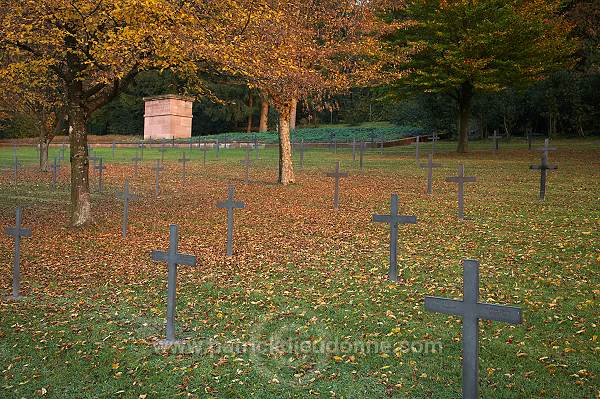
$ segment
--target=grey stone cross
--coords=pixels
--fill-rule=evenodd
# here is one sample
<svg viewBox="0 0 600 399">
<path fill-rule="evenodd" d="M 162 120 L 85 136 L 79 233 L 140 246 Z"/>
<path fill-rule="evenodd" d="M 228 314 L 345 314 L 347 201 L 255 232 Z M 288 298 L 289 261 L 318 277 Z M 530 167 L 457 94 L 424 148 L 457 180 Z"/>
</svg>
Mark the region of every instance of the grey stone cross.
<svg viewBox="0 0 600 399">
<path fill-rule="evenodd" d="M 227 209 L 227 221 L 228 225 L 227 236 L 227 256 L 232 256 L 233 250 L 233 243 L 234 213 L 234 209 L 244 209 L 246 205 L 242 202 L 236 201 L 234 199 L 235 189 L 233 186 L 229 186 L 228 191 L 228 199 L 225 201 L 221 201 L 217 203 L 217 208 Z"/>
<path fill-rule="evenodd" d="M 124 191 L 120 195 L 123 200 L 124 205 L 123 209 L 122 228 L 122 238 L 126 238 L 128 222 L 128 218 L 129 202 L 131 200 L 136 200 L 137 196 L 134 195 L 129 192 L 129 182 L 126 178 L 124 185 Z"/>
<path fill-rule="evenodd" d="M 478 323 L 479 319 L 498 321 L 519 325 L 522 321 L 521 309 L 516 307 L 484 303 L 479 303 L 479 262 L 475 260 L 463 260 L 463 300 L 456 300 L 444 298 L 426 296 L 424 304 L 427 311 L 453 315 L 463 315 L 462 330 L 462 393 L 463 399 L 478 399 L 478 377 L 479 365 L 478 342 Z"/>
<path fill-rule="evenodd" d="M 458 176 L 451 177 L 447 177 L 445 182 L 453 182 L 458 184 L 458 216 L 460 220 L 464 219 L 464 183 L 469 182 L 476 182 L 476 177 L 468 176 L 464 176 L 464 165 L 459 163 L 458 170 Z"/>
<path fill-rule="evenodd" d="M 388 274 L 389 279 L 394 282 L 398 281 L 397 254 L 398 228 L 398 224 L 416 224 L 417 220 L 416 216 L 398 216 L 398 194 L 392 194 L 391 199 L 391 207 L 389 215 L 383 215 L 373 214 L 373 222 L 385 223 L 390 224 L 390 266 Z"/>
<path fill-rule="evenodd" d="M 17 157 L 16 154 L 14 154 L 13 159 L 13 173 L 14 183 L 17 184 L 18 180 L 18 170 L 20 163 L 20 162 Z"/>
<path fill-rule="evenodd" d="M 340 163 L 338 160 L 336 163 L 336 167 L 335 172 L 328 172 L 326 176 L 335 178 L 334 193 L 334 209 L 338 209 L 339 207 L 339 193 L 340 189 L 339 185 L 340 181 L 340 178 L 349 176 L 347 172 L 340 172 Z"/>
<path fill-rule="evenodd" d="M 52 182 L 51 186 L 52 190 L 55 190 L 57 181 L 58 173 L 60 166 L 58 162 L 58 157 L 55 157 L 53 163 Z"/>
<path fill-rule="evenodd" d="M 501 136 L 499 136 L 497 130 L 494 130 L 494 135 L 490 137 L 493 141 L 493 146 L 494 152 L 497 152 L 499 149 L 499 139 L 503 137 Z"/>
<path fill-rule="evenodd" d="M 421 164 L 420 167 L 424 169 L 425 168 L 429 169 L 428 170 L 427 181 L 427 194 L 432 194 L 432 182 L 433 168 L 440 168 L 442 165 L 438 163 L 433 163 L 433 155 L 431 152 L 428 156 L 428 160 L 427 164 Z"/>
<path fill-rule="evenodd" d="M 256 134 L 254 134 L 254 144 L 255 156 L 255 160 L 259 161 L 259 149 L 258 140 Z"/>
<path fill-rule="evenodd" d="M 415 154 L 417 166 L 420 162 L 420 137 L 421 136 L 417 135 L 415 144 L 416 144 L 415 150 Z"/>
<path fill-rule="evenodd" d="M 558 149 L 555 147 L 549 147 L 549 138 L 546 138 L 544 141 L 544 147 L 539 148 L 538 151 L 542 151 L 545 154 L 546 158 L 547 160 L 548 158 L 550 150 L 551 151 L 555 151 Z"/>
<path fill-rule="evenodd" d="M 103 163 L 103 159 L 99 157 L 98 164 L 94 166 L 94 169 L 96 169 L 98 173 L 98 191 L 101 193 L 103 190 L 103 172 L 106 168 L 106 167 Z"/>
<path fill-rule="evenodd" d="M 165 148 L 165 143 L 166 142 L 162 141 L 161 146 L 159 149 L 159 151 L 161 154 L 161 160 L 160 158 L 161 163 L 164 162 L 164 154 L 167 150 L 166 146 Z"/>
<path fill-rule="evenodd" d="M 168 265 L 168 287 L 167 304 L 166 327 L 166 340 L 160 343 L 165 346 L 169 346 L 176 343 L 175 334 L 176 291 L 177 269 L 177 265 L 183 265 L 196 266 L 196 256 L 178 253 L 177 249 L 178 245 L 178 236 L 179 226 L 175 224 L 170 224 L 169 248 L 167 252 L 157 251 L 152 251 L 151 256 L 152 260 L 158 262 L 166 262 Z"/>
<path fill-rule="evenodd" d="M 244 164 L 245 168 L 245 182 L 246 184 L 250 183 L 250 167 L 252 163 L 252 161 L 250 158 L 250 147 L 246 147 L 246 155 L 245 159 L 240 161 L 243 166 Z"/>
<path fill-rule="evenodd" d="M 142 159 L 139 157 L 137 152 L 136 151 L 136 155 L 133 159 L 132 157 L 132 162 L 134 162 L 134 177 L 138 178 L 138 164 Z"/>
<path fill-rule="evenodd" d="M 186 159 L 186 154 L 187 153 L 183 152 L 182 158 L 178 159 L 178 163 L 182 163 L 183 169 L 183 174 L 184 180 L 186 177 L 186 164 L 191 160 L 187 158 Z"/>
<path fill-rule="evenodd" d="M 438 137 L 437 133 L 434 133 L 431 138 L 432 144 L 431 148 L 431 152 L 432 154 L 435 153 L 435 144 L 439 139 L 439 135 Z"/>
<path fill-rule="evenodd" d="M 334 153 L 337 154 L 338 147 L 337 142 L 337 136 L 335 132 L 333 135 L 333 137 Z"/>
<path fill-rule="evenodd" d="M 12 294 L 12 298 L 16 299 L 20 298 L 20 247 L 21 237 L 29 237 L 33 234 L 30 228 L 21 228 L 22 218 L 22 210 L 19 206 L 16 210 L 16 227 L 5 228 L 5 233 L 10 236 L 14 237 L 15 241 L 14 248 L 13 275 Z"/>
<path fill-rule="evenodd" d="M 547 153 L 543 152 L 541 157 L 541 161 L 540 165 L 531 165 L 529 169 L 536 170 L 540 170 L 540 186 L 539 199 L 544 201 L 545 197 L 546 188 L 547 170 L 555 170 L 559 168 L 555 165 L 550 165 L 548 162 Z"/>
<path fill-rule="evenodd" d="M 300 169 L 303 169 L 304 163 L 304 149 L 305 151 L 304 142 L 304 138 L 302 138 L 300 144 L 300 166 L 299 164 Z"/>
<path fill-rule="evenodd" d="M 159 181 L 160 171 L 163 171 L 164 169 L 161 164 L 160 160 L 156 160 L 155 163 L 155 196 L 158 197 L 159 195 Z"/>
<path fill-rule="evenodd" d="M 364 162 L 364 156 L 366 144 L 363 140 L 360 144 L 359 159 L 359 167 L 361 171 L 363 170 Z"/>
</svg>

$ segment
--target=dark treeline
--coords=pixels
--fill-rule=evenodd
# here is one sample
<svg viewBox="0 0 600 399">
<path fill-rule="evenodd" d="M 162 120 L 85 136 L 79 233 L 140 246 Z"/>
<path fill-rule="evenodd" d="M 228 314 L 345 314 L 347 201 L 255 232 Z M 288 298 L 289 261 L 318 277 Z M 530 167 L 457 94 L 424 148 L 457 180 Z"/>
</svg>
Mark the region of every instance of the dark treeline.
<svg viewBox="0 0 600 399">
<path fill-rule="evenodd" d="M 475 96 L 469 128 L 471 137 L 486 137 L 496 130 L 504 137 L 523 136 L 528 129 L 539 135 L 578 137 L 593 135 L 600 133 L 600 74 L 574 71 L 563 71 L 525 89 L 510 88 L 497 93 L 482 93 Z M 318 106 L 302 102 L 298 108 L 298 126 L 306 127 L 340 123 L 354 125 L 366 122 L 388 121 L 398 125 L 421 127 L 427 131 L 455 135 L 457 131 L 457 108 L 444 94 L 424 94 L 397 101 L 386 100 L 381 89 L 356 88 L 349 93 L 339 95 Z M 240 84 L 210 83 L 210 95 L 199 97 L 193 108 L 193 136 L 235 131 L 246 131 L 250 120 L 251 131 L 257 131 L 260 117 L 260 99 L 258 94 Z M 141 135 L 143 131 L 144 106 L 143 97 L 162 94 L 179 92 L 183 83 L 169 72 L 148 71 L 141 74 L 127 91 L 94 114 L 90 123 L 90 133 L 98 135 L 116 134 L 131 135 Z M 34 129 L 29 127 L 29 121 L 24 117 L 15 119 L 4 125 L 1 133 L 3 137 L 35 136 Z M 276 114 L 270 109 L 269 129 L 275 131 Z"/>
</svg>

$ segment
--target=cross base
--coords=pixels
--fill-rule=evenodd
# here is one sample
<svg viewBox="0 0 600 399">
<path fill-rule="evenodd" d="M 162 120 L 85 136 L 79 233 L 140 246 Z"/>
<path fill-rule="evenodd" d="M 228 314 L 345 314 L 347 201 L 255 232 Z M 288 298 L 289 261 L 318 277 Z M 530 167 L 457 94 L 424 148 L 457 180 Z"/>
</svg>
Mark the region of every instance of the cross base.
<svg viewBox="0 0 600 399">
<path fill-rule="evenodd" d="M 6 296 L 5 299 L 8 302 L 16 302 L 21 301 L 26 299 L 26 297 L 21 295 L 16 296 L 10 295 L 8 296 Z"/>
<path fill-rule="evenodd" d="M 186 340 L 173 340 L 163 339 L 155 342 L 153 345 L 155 349 L 162 352 L 167 351 L 173 347 L 173 346 L 185 344 Z"/>
</svg>

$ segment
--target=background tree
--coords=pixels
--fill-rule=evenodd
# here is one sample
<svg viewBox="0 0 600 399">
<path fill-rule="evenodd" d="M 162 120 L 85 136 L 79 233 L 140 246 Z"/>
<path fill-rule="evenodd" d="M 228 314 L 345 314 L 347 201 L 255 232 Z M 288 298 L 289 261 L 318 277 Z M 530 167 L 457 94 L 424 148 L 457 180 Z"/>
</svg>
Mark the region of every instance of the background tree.
<svg viewBox="0 0 600 399">
<path fill-rule="evenodd" d="M 353 72 L 360 63 L 360 57 L 378 47 L 374 34 L 375 19 L 373 15 L 373 2 L 333 1 L 282 0 L 266 2 L 272 13 L 271 18 L 258 21 L 249 37 L 253 38 L 242 51 L 253 56 L 240 58 L 244 72 L 251 86 L 257 88 L 269 101 L 279 114 L 279 182 L 286 185 L 294 182 L 290 137 L 291 117 L 295 112 L 298 99 L 309 99 L 323 98 L 326 94 L 348 89 L 351 85 Z"/>
<path fill-rule="evenodd" d="M 412 55 L 410 61 L 399 66 L 404 76 L 392 85 L 393 89 L 406 93 L 437 92 L 446 94 L 456 102 L 459 116 L 458 152 L 466 152 L 468 147 L 468 129 L 472 100 L 475 93 L 483 91 L 500 91 L 509 86 L 520 86 L 543 79 L 550 73 L 573 63 L 572 56 L 577 46 L 569 37 L 571 26 L 560 13 L 561 2 L 557 0 L 490 0 L 480 1 L 408 0 L 405 6 L 391 13 L 391 19 L 411 23 L 404 29 L 399 29 L 389 37 L 389 48 L 391 52 L 403 47 Z"/>
<path fill-rule="evenodd" d="M 0 80 L 2 87 L 0 94 L 0 108 L 8 119 L 23 117 L 29 121 L 39 140 L 39 166 L 42 171 L 48 171 L 48 148 L 53 138 L 64 127 L 65 115 L 63 103 L 62 92 L 54 75 L 49 72 L 47 66 L 34 61 L 21 61 L 4 59 L 0 68 Z"/>
</svg>

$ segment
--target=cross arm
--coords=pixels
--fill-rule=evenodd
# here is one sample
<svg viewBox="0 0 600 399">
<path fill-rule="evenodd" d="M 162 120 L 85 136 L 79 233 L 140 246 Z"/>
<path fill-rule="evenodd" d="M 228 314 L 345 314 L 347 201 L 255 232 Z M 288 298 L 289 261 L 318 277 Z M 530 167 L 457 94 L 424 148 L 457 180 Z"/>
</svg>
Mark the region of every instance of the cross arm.
<svg viewBox="0 0 600 399">
<path fill-rule="evenodd" d="M 477 312 L 478 318 L 482 319 L 505 322 L 512 324 L 521 324 L 522 320 L 522 314 L 521 309 L 516 307 L 492 304 L 484 303 L 477 303 Z"/>
<path fill-rule="evenodd" d="M 184 254 L 178 254 L 177 259 L 177 264 L 184 265 L 192 266 L 196 266 L 196 256 Z"/>
<path fill-rule="evenodd" d="M 417 223 L 417 219 L 416 216 L 399 216 L 397 219 L 397 223 L 406 224 L 415 224 Z"/>
<path fill-rule="evenodd" d="M 373 222 L 386 223 L 390 223 L 391 217 L 390 215 L 381 215 L 375 214 L 372 216 Z"/>
<path fill-rule="evenodd" d="M 152 251 L 151 253 L 151 257 L 153 261 L 160 262 L 164 262 L 168 261 L 168 253 L 160 251 Z"/>
<path fill-rule="evenodd" d="M 25 237 L 30 237 L 32 234 L 32 230 L 28 228 L 24 228 L 18 229 L 15 227 L 5 228 L 5 232 L 7 235 L 16 237 L 17 235 Z"/>
<path fill-rule="evenodd" d="M 425 299 L 425 309 L 428 311 L 447 314 L 454 315 L 462 315 L 464 312 L 464 305 L 463 301 L 444 298 L 427 296 Z"/>
<path fill-rule="evenodd" d="M 234 208 L 244 209 L 245 208 L 245 204 L 242 202 L 236 202 L 234 201 L 232 205 L 233 205 Z"/>
</svg>

